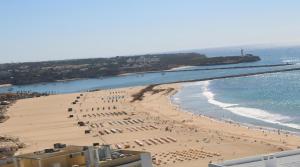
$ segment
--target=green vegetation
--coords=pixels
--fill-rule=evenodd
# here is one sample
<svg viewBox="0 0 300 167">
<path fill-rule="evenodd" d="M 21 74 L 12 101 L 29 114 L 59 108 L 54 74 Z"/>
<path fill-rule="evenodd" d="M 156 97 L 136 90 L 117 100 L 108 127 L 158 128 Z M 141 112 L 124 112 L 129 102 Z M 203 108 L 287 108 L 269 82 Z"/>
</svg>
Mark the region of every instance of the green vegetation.
<svg viewBox="0 0 300 167">
<path fill-rule="evenodd" d="M 60 80 L 65 80 L 81 78 L 97 78 L 107 76 L 113 76 L 126 73 L 167 70 L 173 68 L 183 66 L 219 65 L 224 64 L 234 64 L 239 63 L 259 61 L 259 57 L 251 55 L 241 56 L 218 57 L 208 58 L 205 55 L 196 53 L 176 53 L 172 54 L 157 54 L 133 56 L 127 56 L 107 58 L 82 59 L 57 61 L 37 62 L 20 63 L 0 64 L 0 84 L 10 84 L 19 85 L 46 82 L 52 82 Z"/>
</svg>

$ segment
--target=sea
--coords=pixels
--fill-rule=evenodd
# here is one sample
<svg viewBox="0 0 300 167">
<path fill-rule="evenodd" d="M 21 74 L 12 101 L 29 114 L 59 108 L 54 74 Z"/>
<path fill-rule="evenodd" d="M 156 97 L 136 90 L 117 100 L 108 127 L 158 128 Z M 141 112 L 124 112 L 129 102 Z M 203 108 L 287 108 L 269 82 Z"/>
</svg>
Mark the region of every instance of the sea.
<svg viewBox="0 0 300 167">
<path fill-rule="evenodd" d="M 295 71 L 291 72 L 286 72 L 260 75 L 245 77 L 214 80 L 197 82 L 183 83 L 180 91 L 171 97 L 172 102 L 178 105 L 185 111 L 210 117 L 221 120 L 237 122 L 251 126 L 275 129 L 280 129 L 300 134 L 300 71 Z M 300 47 L 276 47 L 274 48 L 255 48 L 245 49 L 245 52 L 260 56 L 262 60 L 258 62 L 232 65 L 207 66 L 195 67 L 187 67 L 184 69 L 203 69 L 221 67 L 260 65 L 287 63 L 295 63 L 291 66 L 253 68 L 241 69 L 186 71 L 130 74 L 120 76 L 94 79 L 85 79 L 72 81 L 43 83 L 18 86 L 0 87 L 0 93 L 24 91 L 54 93 L 58 94 L 79 92 L 98 89 L 103 89 L 127 87 L 171 82 L 197 79 L 253 72 L 257 72 L 281 69 L 296 67 L 300 67 Z M 208 56 L 220 56 L 235 55 L 239 54 L 240 48 L 220 48 L 216 49 L 195 50 L 194 52 L 204 53 Z"/>
<path fill-rule="evenodd" d="M 183 83 L 183 89 L 172 97 L 173 102 L 185 110 L 193 113 L 203 115 L 220 120 L 237 122 L 245 125 L 260 128 L 273 129 L 278 129 L 295 133 L 300 135 L 300 71 L 294 71 L 292 72 L 276 73 L 245 77 L 224 79 L 208 81 L 188 83 Z M 277 48 L 273 50 L 261 49 L 253 51 L 254 54 L 261 55 L 262 61 L 253 64 L 260 64 L 293 63 L 297 66 L 299 66 L 300 60 L 300 54 L 298 49 Z M 219 53 L 219 56 L 223 54 L 221 50 L 215 53 Z"/>
</svg>

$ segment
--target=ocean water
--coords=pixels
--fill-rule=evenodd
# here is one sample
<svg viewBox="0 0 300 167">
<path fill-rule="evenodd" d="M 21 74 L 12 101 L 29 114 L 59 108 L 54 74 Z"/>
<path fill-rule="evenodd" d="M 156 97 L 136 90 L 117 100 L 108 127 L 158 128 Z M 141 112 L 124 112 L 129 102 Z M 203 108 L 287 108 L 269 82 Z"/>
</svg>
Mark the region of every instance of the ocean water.
<svg viewBox="0 0 300 167">
<path fill-rule="evenodd" d="M 180 105 L 185 110 L 198 114 L 204 115 L 218 119 L 238 122 L 254 126 L 281 129 L 294 132 L 300 134 L 300 71 L 291 72 L 268 74 L 238 78 L 234 78 L 190 83 L 183 84 L 183 89 L 172 97 L 173 102 Z M 293 52 L 286 52 L 288 53 L 266 58 L 265 62 L 277 63 L 292 62 L 298 65 L 300 61 L 300 54 Z"/>
<path fill-rule="evenodd" d="M 116 88 L 134 86 L 154 84 L 165 83 L 169 82 L 189 80 L 198 79 L 228 75 L 248 73 L 251 72 L 256 72 L 270 70 L 286 68 L 291 68 L 290 66 L 288 67 L 276 67 L 268 68 L 246 69 L 213 70 L 203 71 L 194 71 L 176 72 L 154 73 L 134 74 L 130 74 L 125 76 L 121 76 L 91 79 L 85 79 L 72 81 L 60 82 L 54 82 L 42 83 L 18 86 L 4 87 L 0 87 L 0 93 L 8 92 L 27 91 L 35 92 L 66 93 L 71 93 L 84 91 L 96 89 L 101 89 Z M 300 62 L 300 48 L 294 48 L 294 50 L 288 49 L 264 49 L 250 50 L 246 53 L 251 53 L 260 56 L 262 60 L 257 62 L 251 63 L 245 63 L 233 65 L 206 66 L 196 67 L 189 67 L 193 69 L 212 68 L 217 67 L 245 66 L 253 65 L 272 64 L 292 62 L 295 63 Z M 199 51 L 201 53 L 206 53 L 208 57 L 213 56 L 239 55 L 239 49 L 220 50 Z M 299 64 L 294 66 L 300 66 Z"/>
<path fill-rule="evenodd" d="M 261 126 L 282 129 L 300 133 L 300 71 L 289 72 L 261 75 L 246 77 L 225 79 L 201 82 L 187 83 L 183 83 L 183 89 L 172 97 L 173 102 L 180 105 L 184 109 L 191 112 L 225 120 L 230 120 L 256 126 Z M 260 68 L 252 69 L 238 69 L 220 70 L 198 71 L 175 72 L 134 74 L 122 76 L 94 79 L 85 79 L 73 81 L 44 83 L 28 85 L 5 87 L 0 87 L 0 93 L 5 92 L 30 91 L 37 92 L 64 93 L 69 93 L 85 91 L 95 89 L 102 89 L 115 88 L 162 83 L 187 80 L 199 79 L 203 78 L 246 73 L 287 68 L 292 67 L 283 67 Z M 287 63 L 295 63 L 294 67 L 300 67 L 300 47 L 295 47 L 291 48 L 253 49 L 246 51 L 259 56 L 263 59 L 258 62 L 233 65 L 227 65 L 213 66 L 218 67 L 243 66 L 268 64 Z M 210 56 L 216 56 L 237 55 L 240 49 L 231 49 L 201 50 L 200 53 L 204 53 Z M 206 68 L 214 68 L 210 66 L 206 67 L 188 67 L 197 69 Z"/>
</svg>

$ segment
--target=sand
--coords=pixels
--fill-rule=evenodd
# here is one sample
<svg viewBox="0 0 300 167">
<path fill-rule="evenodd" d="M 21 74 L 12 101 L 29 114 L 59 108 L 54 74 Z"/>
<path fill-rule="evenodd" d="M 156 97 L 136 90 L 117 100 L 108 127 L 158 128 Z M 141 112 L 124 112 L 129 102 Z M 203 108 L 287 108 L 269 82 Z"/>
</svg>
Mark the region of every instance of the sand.
<svg viewBox="0 0 300 167">
<path fill-rule="evenodd" d="M 52 95 L 45 97 L 26 99 L 17 101 L 8 111 L 9 119 L 0 125 L 0 135 L 4 135 L 17 137 L 28 146 L 23 149 L 19 150 L 18 154 L 36 151 L 50 147 L 57 142 L 76 145 L 90 145 L 95 142 L 106 144 L 111 144 L 113 148 L 118 148 L 136 150 L 143 150 L 151 152 L 155 166 L 201 166 L 206 167 L 209 162 L 215 162 L 247 156 L 269 153 L 284 150 L 297 148 L 300 144 L 300 137 L 290 134 L 280 133 L 241 126 L 236 123 L 228 123 L 215 120 L 202 116 L 196 115 L 183 111 L 177 106 L 172 104 L 170 100 L 170 96 L 177 92 L 181 86 L 180 84 L 169 84 L 154 87 L 154 91 L 146 92 L 143 98 L 139 101 L 132 102 L 132 95 L 141 91 L 144 87 L 136 87 L 117 89 L 113 89 L 91 92 L 60 95 Z M 79 126 L 77 122 L 83 122 L 86 126 Z M 76 99 L 79 101 L 75 104 L 72 104 Z M 72 111 L 67 110 L 72 107 Z"/>
</svg>

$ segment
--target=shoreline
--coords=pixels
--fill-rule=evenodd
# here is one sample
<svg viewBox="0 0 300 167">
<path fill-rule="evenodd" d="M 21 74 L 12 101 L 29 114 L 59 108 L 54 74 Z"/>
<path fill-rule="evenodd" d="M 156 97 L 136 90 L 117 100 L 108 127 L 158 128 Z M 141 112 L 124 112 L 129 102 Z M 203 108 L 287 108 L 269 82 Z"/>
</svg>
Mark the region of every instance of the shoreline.
<svg viewBox="0 0 300 167">
<path fill-rule="evenodd" d="M 94 78 L 75 78 L 62 80 L 58 80 L 50 82 L 41 82 L 29 84 L 13 85 L 8 84 L 0 85 L 0 88 L 8 86 L 8 87 L 13 86 L 19 87 L 24 86 L 37 86 L 51 84 L 67 82 L 79 81 L 90 80 L 100 80 L 109 78 L 130 76 L 131 75 L 141 75 L 151 73 L 160 73 L 163 75 L 166 73 L 170 72 L 185 71 L 190 71 L 207 70 L 226 69 L 231 68 L 235 69 L 240 68 L 246 68 L 263 67 L 284 66 L 293 65 L 291 64 L 274 64 L 272 65 L 267 65 L 251 66 L 237 67 L 239 66 L 233 67 L 214 68 L 212 69 L 203 69 L 177 70 L 173 70 L 155 71 L 151 71 L 135 73 L 126 73 L 110 76 Z M 274 70 L 259 72 L 249 73 L 245 73 L 233 75 L 229 75 L 204 78 L 200 79 L 182 80 L 166 82 L 156 83 L 153 84 L 156 85 L 161 85 L 168 84 L 183 83 L 190 82 L 205 81 L 230 78 L 236 78 L 243 77 L 260 75 L 265 74 L 279 73 L 295 71 L 299 71 L 300 69 L 300 68 L 289 68 L 287 69 Z M 84 91 L 87 89 L 79 90 L 81 89 L 77 89 L 71 92 L 59 92 L 59 94 L 63 94 L 74 93 Z M 7 91 L 5 92 L 9 92 L 11 91 Z"/>
<path fill-rule="evenodd" d="M 87 145 L 92 143 L 109 144 L 114 148 L 119 147 L 130 146 L 126 149 L 149 151 L 155 157 L 154 166 L 173 166 L 177 167 L 182 166 L 192 166 L 190 167 L 202 166 L 206 167 L 210 161 L 215 162 L 259 154 L 263 154 L 295 148 L 300 145 L 300 137 L 289 134 L 277 134 L 271 131 L 263 131 L 239 125 L 241 124 L 223 122 L 201 115 L 197 115 L 184 110 L 172 103 L 171 97 L 179 91 L 182 85 L 180 84 L 170 84 L 166 85 L 157 85 L 149 89 L 145 90 L 146 86 L 130 87 L 124 88 L 103 90 L 92 92 L 84 92 L 69 94 L 61 94 L 35 98 L 18 100 L 15 104 L 10 107 L 7 113 L 10 117 L 6 122 L 0 124 L 0 135 L 13 136 L 17 137 L 28 146 L 19 150 L 17 154 L 32 152 L 51 147 L 55 142 L 64 143 L 70 145 Z M 198 158 L 194 151 L 203 151 L 212 157 Z M 143 91 L 142 99 L 132 102 L 133 96 Z M 190 154 L 191 158 L 184 158 L 174 153 L 182 153 L 184 152 Z M 112 97 L 117 96 L 124 98 L 117 101 L 106 101 Z M 87 125 L 82 127 L 77 125 L 78 121 L 86 122 Z M 79 97 L 78 104 L 70 104 Z M 174 154 L 175 159 L 164 155 Z M 158 140 L 153 144 L 149 143 L 153 139 Z M 136 140 L 142 142 L 142 145 L 136 144 Z M 73 110 L 70 112 L 66 110 L 71 107 Z M 120 115 L 120 111 L 127 113 Z M 119 115 L 110 115 L 115 112 Z M 105 113 L 104 115 L 96 116 L 101 113 Z M 108 112 L 107 107 L 111 107 Z M 120 133 L 115 131 L 120 129 Z M 174 141 L 168 141 L 168 138 Z M 101 109 L 105 106 L 105 110 Z M 89 130 L 87 134 L 85 130 Z"/>
<path fill-rule="evenodd" d="M 173 107 L 177 108 L 176 111 L 178 110 L 180 114 L 180 115 L 188 117 L 190 117 L 198 119 L 202 121 L 205 120 L 210 120 L 207 122 L 214 122 L 211 124 L 218 124 L 222 125 L 219 127 L 228 126 L 230 130 L 230 128 L 242 130 L 241 134 L 236 134 L 232 132 L 229 130 L 225 130 L 223 131 L 237 137 L 232 137 L 235 138 L 240 139 L 240 136 L 244 136 L 245 135 L 245 131 L 249 131 L 252 133 L 256 134 L 258 133 L 260 135 L 251 135 L 251 137 L 249 137 L 254 139 L 254 142 L 267 143 L 267 145 L 271 145 L 273 144 L 278 147 L 279 151 L 288 150 L 294 148 L 299 148 L 300 136 L 296 134 L 289 131 L 282 130 L 281 129 L 279 134 L 277 130 L 278 129 L 274 128 L 269 129 L 268 127 L 254 126 L 256 125 L 250 126 L 249 125 L 251 124 L 243 124 L 239 122 L 229 121 L 203 115 L 199 115 L 195 114 L 190 111 L 182 109 L 181 107 L 172 100 L 172 96 L 178 92 L 182 88 L 182 84 L 178 84 L 176 85 L 181 85 L 172 93 L 165 97 L 168 99 L 168 103 Z M 286 137 L 286 139 L 279 139 L 281 135 Z M 273 136 L 269 139 L 264 138 L 264 137 L 269 136 Z M 288 138 L 294 138 L 289 141 L 288 142 Z M 182 118 L 183 123 L 186 120 Z M 249 154 L 252 155 L 257 155 L 257 152 L 256 154 Z M 238 155 L 237 157 L 232 158 L 230 159 L 238 158 Z M 163 85 L 166 87 L 170 85 Z M 263 137 L 260 137 L 261 133 Z M 275 140 L 271 139 L 273 138 L 277 139 Z M 245 140 L 243 141 L 247 140 L 249 139 L 243 139 Z M 159 87 L 162 85 L 157 86 Z M 170 84 L 173 85 L 175 84 Z M 271 152 L 266 152 L 269 153 Z"/>
<path fill-rule="evenodd" d="M 205 117 L 207 119 L 211 119 L 209 120 L 214 121 L 218 123 L 231 124 L 235 124 L 242 127 L 247 128 L 248 128 L 260 131 L 267 131 L 273 133 L 277 133 L 278 131 L 278 129 L 274 127 L 261 126 L 255 125 L 248 123 L 235 121 L 233 120 L 229 120 L 223 119 L 216 117 L 212 117 L 202 114 L 196 114 L 191 111 L 187 110 L 181 108 L 180 105 L 174 104 L 176 103 L 171 102 L 172 104 L 173 105 L 180 108 L 181 111 L 185 113 L 195 115 L 193 116 Z M 280 132 L 286 134 L 294 135 L 300 137 L 300 133 L 295 132 L 287 130 L 281 129 L 280 128 Z"/>
<path fill-rule="evenodd" d="M 195 115 L 199 115 L 213 120 L 225 123 L 233 123 L 238 124 L 245 127 L 250 128 L 251 128 L 263 131 L 279 132 L 287 134 L 292 134 L 300 137 L 300 132 L 289 130 L 283 128 L 289 128 L 297 130 L 299 130 L 299 129 L 279 124 L 272 123 L 266 122 L 263 121 L 258 118 L 257 119 L 255 118 L 242 116 L 246 118 L 253 119 L 260 121 L 261 121 L 264 123 L 270 124 L 270 126 L 265 125 L 257 125 L 245 122 L 236 121 L 231 119 L 222 119 L 222 117 L 217 117 L 209 116 L 202 114 L 197 114 L 190 110 L 186 110 L 181 107 L 179 103 L 178 105 L 173 98 L 173 97 L 175 94 L 169 97 L 172 104 L 179 107 L 183 112 L 187 112 L 191 113 Z M 183 84 L 190 84 L 188 83 L 181 83 L 181 87 L 178 91 L 178 92 L 181 91 L 184 86 Z M 280 129 L 273 126 L 275 125 L 279 125 L 283 127 L 281 128 Z M 239 115 L 231 111 L 227 111 L 239 116 L 241 116 L 242 115 Z M 206 102 L 213 105 L 216 105 L 209 102 Z M 208 82 L 206 81 L 197 81 L 200 82 Z M 250 110 L 253 109 L 257 109 L 255 108 L 249 108 Z M 194 83 L 196 82 L 192 82 L 190 83 Z M 221 103 L 223 103 L 222 101 Z M 220 107 L 219 105 L 218 107 Z"/>
</svg>

